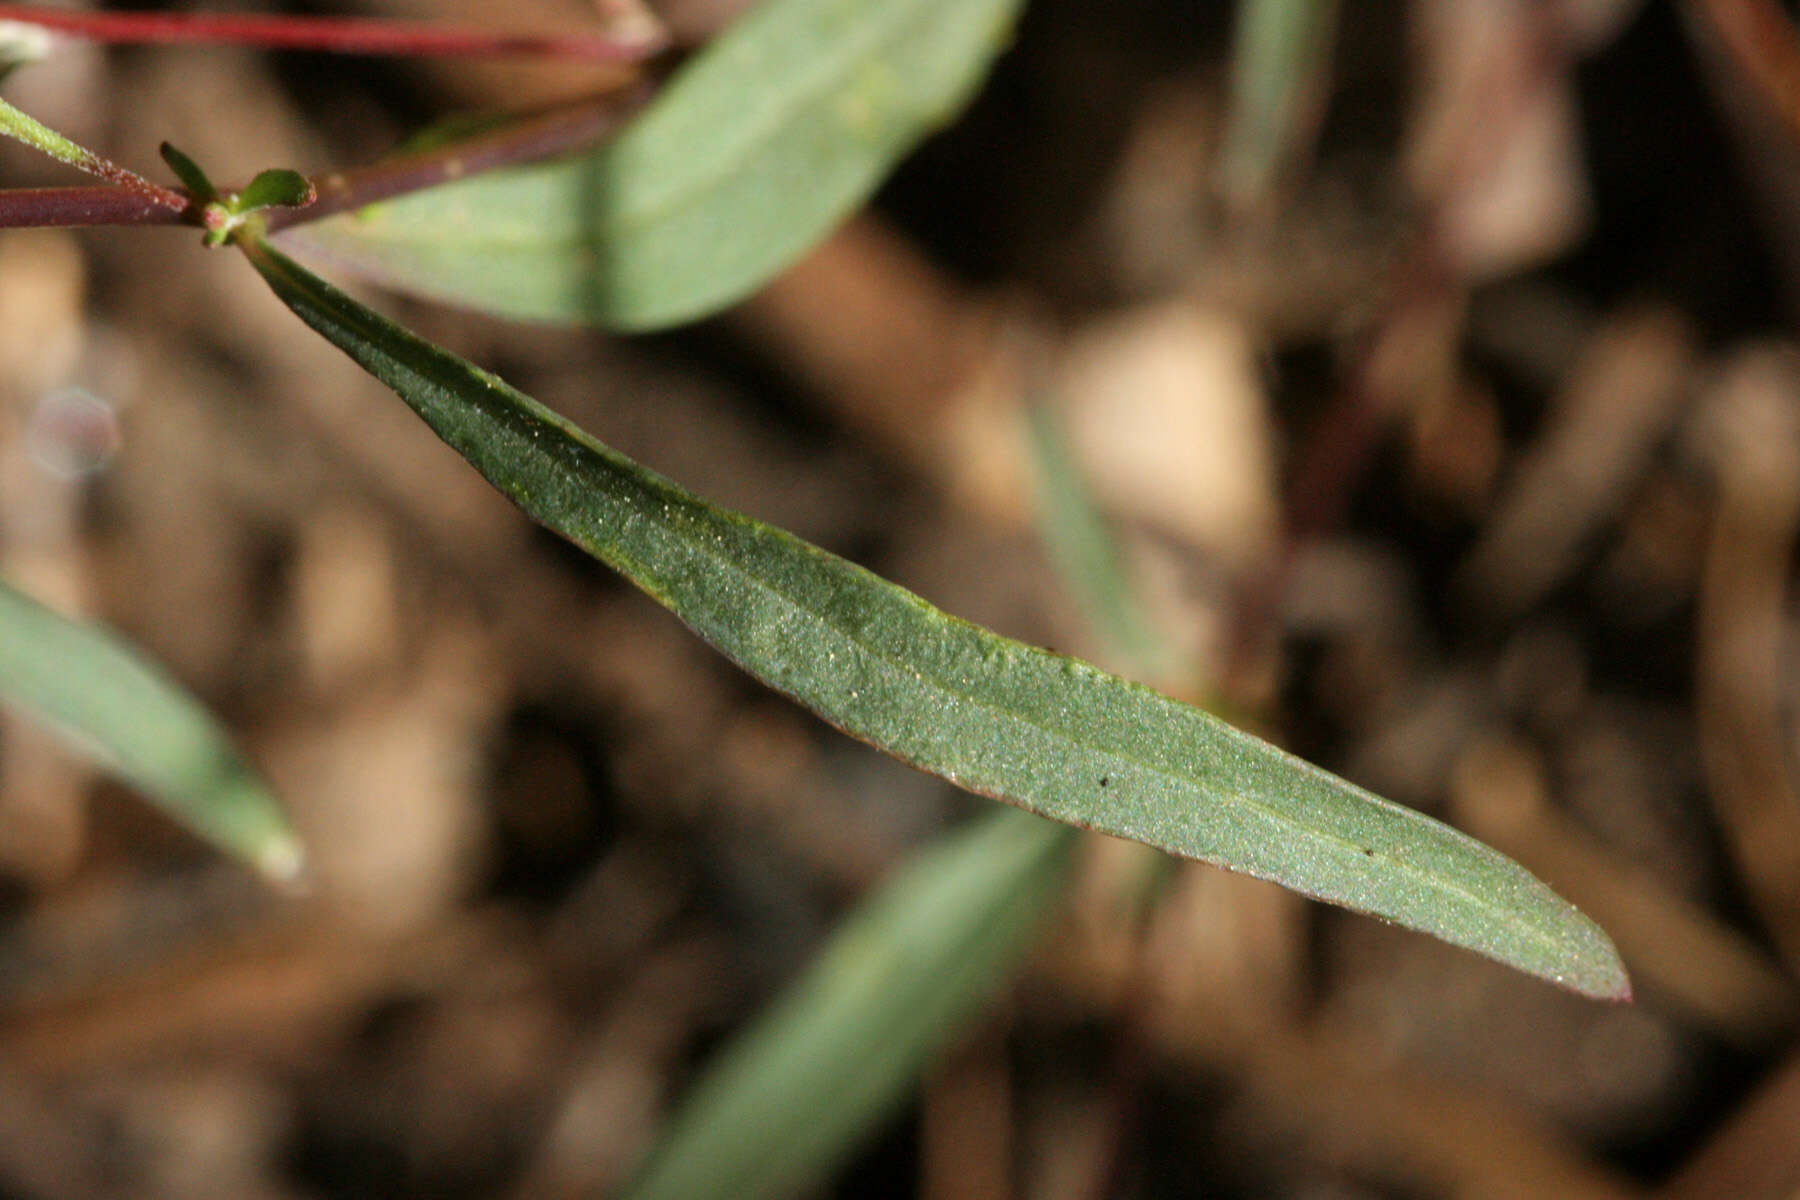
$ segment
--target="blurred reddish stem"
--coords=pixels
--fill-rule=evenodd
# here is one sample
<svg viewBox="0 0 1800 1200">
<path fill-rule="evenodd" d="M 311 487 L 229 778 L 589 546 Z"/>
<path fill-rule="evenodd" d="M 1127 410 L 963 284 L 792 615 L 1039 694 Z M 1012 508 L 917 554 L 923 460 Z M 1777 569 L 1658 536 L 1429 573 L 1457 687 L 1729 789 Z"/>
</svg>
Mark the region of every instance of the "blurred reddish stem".
<svg viewBox="0 0 1800 1200">
<path fill-rule="evenodd" d="M 28 5 L 0 4 L 0 21 L 23 22 L 94 41 L 139 44 L 227 44 L 357 55 L 459 57 L 521 57 L 614 63 L 642 61 L 666 47 L 667 35 L 651 22 L 632 22 L 629 34 L 606 30 L 540 34 L 523 34 L 444 25 L 343 18 L 183 12 L 111 12 L 46 9 Z"/>
<path fill-rule="evenodd" d="M 1690 0 L 1693 11 L 1714 30 L 1721 42 L 1796 138 L 1800 138 L 1800 35 L 1777 0 Z"/>
</svg>

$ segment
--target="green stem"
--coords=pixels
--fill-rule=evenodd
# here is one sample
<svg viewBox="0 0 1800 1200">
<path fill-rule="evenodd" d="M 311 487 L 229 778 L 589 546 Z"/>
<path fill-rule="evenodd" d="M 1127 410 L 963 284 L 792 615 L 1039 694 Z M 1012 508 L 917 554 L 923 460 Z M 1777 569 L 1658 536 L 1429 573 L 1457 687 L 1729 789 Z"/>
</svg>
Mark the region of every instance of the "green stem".
<svg viewBox="0 0 1800 1200">
<path fill-rule="evenodd" d="M 182 212 L 190 207 L 190 199 L 183 194 L 162 186 L 83 147 L 46 126 L 4 101 L 0 99 L 0 132 L 36 149 L 57 160 L 129 190 L 174 212 Z"/>
<path fill-rule="evenodd" d="M 303 208 L 269 210 L 265 218 L 269 232 L 353 210 L 369 204 L 499 168 L 524 164 L 586 146 L 612 133 L 641 108 L 653 91 L 646 85 L 515 120 L 492 132 L 421 151 L 398 154 L 370 165 L 316 177 L 317 201 Z M 93 155 L 74 166 L 97 160 L 144 186 L 31 189 L 0 189 L 0 229 L 17 227 L 199 224 L 198 205 L 183 193 L 160 187 Z M 86 151 L 21 114 L 16 115 L 57 142 L 81 155 Z M 63 161 L 70 161 L 37 140 L 15 135 Z M 11 120 L 0 111 L 0 125 Z"/>
</svg>

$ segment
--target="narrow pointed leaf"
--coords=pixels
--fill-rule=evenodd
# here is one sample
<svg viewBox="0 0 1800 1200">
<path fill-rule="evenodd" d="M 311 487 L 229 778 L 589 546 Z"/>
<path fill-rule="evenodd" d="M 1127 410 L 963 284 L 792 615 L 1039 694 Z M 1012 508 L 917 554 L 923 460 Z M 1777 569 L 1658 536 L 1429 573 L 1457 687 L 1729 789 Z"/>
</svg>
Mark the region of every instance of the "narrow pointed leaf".
<svg viewBox="0 0 1800 1200">
<path fill-rule="evenodd" d="M 527 513 L 618 570 L 745 669 L 856 737 L 958 785 L 1069 824 L 1091 828 L 1278 882 L 1312 896 L 1411 926 L 1591 995 L 1622 996 L 1628 987 L 1614 949 L 1599 928 L 1512 861 L 1449 827 L 1368 793 L 1193 708 L 1069 658 L 1026 646 L 947 615 L 893 584 L 782 531 L 715 507 L 615 452 L 499 379 L 419 339 L 308 273 L 265 243 L 247 242 L 246 251 L 278 296 L 299 316 L 394 390 L 446 441 Z"/>
<path fill-rule="evenodd" d="M 633 1184 L 624 1191 L 625 1200 L 737 1200 L 793 1194 L 828 1172 L 902 1096 L 936 1049 L 947 1041 L 1023 953 L 1061 874 L 1072 830 L 1018 812 L 1003 810 L 985 816 L 920 853 L 835 930 L 828 945 L 794 984 L 720 1053 L 682 1103 Z"/>
<path fill-rule="evenodd" d="M 218 198 L 217 190 L 205 172 L 192 158 L 168 142 L 163 142 L 159 148 L 159 155 L 195 201 L 201 203 L 208 203 Z"/>
<path fill-rule="evenodd" d="M 616 139 L 592 152 L 554 163 L 486 173 L 283 232 L 282 243 L 413 293 L 513 317 L 644 330 L 701 317 L 744 297 L 792 262 L 867 198 L 901 156 L 960 109 L 1005 41 L 1021 0 L 764 0 L 680 70 L 647 111 Z"/>
<path fill-rule="evenodd" d="M 293 880 L 301 866 L 300 846 L 268 787 L 252 772 L 213 719 L 191 695 L 106 630 L 64 618 L 9 587 L 0 584 L 0 696 L 71 736 L 75 746 L 140 790 L 177 821 L 224 850 L 245 859 L 277 880 Z"/>
</svg>

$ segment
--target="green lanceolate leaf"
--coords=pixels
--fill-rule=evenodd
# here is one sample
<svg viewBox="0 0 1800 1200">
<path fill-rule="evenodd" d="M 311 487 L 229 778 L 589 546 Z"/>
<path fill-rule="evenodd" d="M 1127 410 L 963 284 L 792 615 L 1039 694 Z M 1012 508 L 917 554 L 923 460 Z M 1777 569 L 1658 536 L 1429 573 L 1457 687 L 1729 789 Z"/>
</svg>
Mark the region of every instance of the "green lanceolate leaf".
<svg viewBox="0 0 1800 1200">
<path fill-rule="evenodd" d="M 948 1040 L 1021 955 L 1061 875 L 1072 830 L 1004 809 L 990 814 L 921 853 L 842 924 L 803 976 L 724 1049 L 684 1100 L 633 1184 L 622 1194 L 629 1200 L 737 1200 L 791 1194 L 826 1173 L 901 1097 L 936 1048 Z"/>
<path fill-rule="evenodd" d="M 1600 929 L 1516 864 L 1450 827 L 1368 793 L 1197 710 L 1084 663 L 1015 642 L 940 612 L 915 595 L 780 530 L 712 506 L 605 446 L 532 399 L 365 308 L 262 243 L 246 240 L 244 248 L 277 295 L 298 315 L 398 393 L 445 440 L 527 513 L 618 570 L 745 669 L 856 737 L 961 786 L 1068 824 L 1091 828 L 1280 883 L 1312 896 L 1405 924 L 1591 995 L 1623 996 L 1629 988 L 1615 951 Z"/>
<path fill-rule="evenodd" d="M 620 137 L 595 151 L 550 164 L 487 173 L 286 231 L 282 243 L 412 292 L 513 317 L 642 330 L 699 318 L 744 297 L 801 255 L 870 194 L 900 157 L 959 109 L 1003 44 L 1022 0 L 764 0 L 681 70 L 651 105 Z"/>
<path fill-rule="evenodd" d="M 212 718 L 194 698 L 107 631 L 63 618 L 10 588 L 0 584 L 0 696 L 70 735 L 78 747 L 158 803 L 171 817 L 229 853 L 243 857 L 275 879 L 292 880 L 302 862 L 299 844 L 268 787 L 251 771 Z"/>
</svg>

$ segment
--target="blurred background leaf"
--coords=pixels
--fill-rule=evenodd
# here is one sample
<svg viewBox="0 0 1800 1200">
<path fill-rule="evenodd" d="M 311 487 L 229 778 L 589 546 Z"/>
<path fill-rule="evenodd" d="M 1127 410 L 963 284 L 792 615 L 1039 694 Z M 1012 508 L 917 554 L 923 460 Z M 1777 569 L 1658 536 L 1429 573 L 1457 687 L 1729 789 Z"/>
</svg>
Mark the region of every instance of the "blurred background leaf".
<svg viewBox="0 0 1800 1200">
<path fill-rule="evenodd" d="M 631 1200 L 721 1200 L 791 1195 L 826 1174 L 900 1100 L 934 1053 L 958 1034 L 979 1002 L 990 995 L 1028 949 L 1039 918 L 1062 878 L 1074 831 L 1023 812 L 1002 809 L 984 814 L 914 856 L 840 924 L 807 970 L 725 1046 L 683 1098 L 637 1180 L 623 1194 Z"/>
<path fill-rule="evenodd" d="M 1309 152 L 1329 93 L 1331 57 L 1335 42 L 1338 0 L 1245 0 L 1237 6 L 1229 118 L 1218 166 L 1218 188 L 1229 212 L 1242 216 L 1266 204 L 1283 171 L 1297 167 Z"/>
<path fill-rule="evenodd" d="M 176 821 L 230 854 L 242 858 L 276 881 L 293 882 L 303 865 L 300 845 L 268 786 L 251 770 L 212 716 L 187 692 L 108 631 L 63 618 L 10 587 L 0 583 L 0 696 L 70 736 L 72 746 L 136 787 Z"/>
<path fill-rule="evenodd" d="M 758 5 L 685 65 L 623 134 L 591 152 L 549 164 L 489 173 L 285 232 L 283 244 L 409 292 L 510 317 L 646 330 L 698 319 L 743 298 L 800 256 L 869 196 L 901 157 L 960 110 L 1006 43 L 1022 0 L 770 0 Z"/>
</svg>

